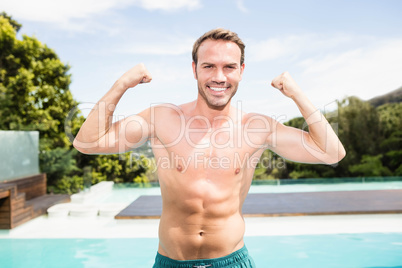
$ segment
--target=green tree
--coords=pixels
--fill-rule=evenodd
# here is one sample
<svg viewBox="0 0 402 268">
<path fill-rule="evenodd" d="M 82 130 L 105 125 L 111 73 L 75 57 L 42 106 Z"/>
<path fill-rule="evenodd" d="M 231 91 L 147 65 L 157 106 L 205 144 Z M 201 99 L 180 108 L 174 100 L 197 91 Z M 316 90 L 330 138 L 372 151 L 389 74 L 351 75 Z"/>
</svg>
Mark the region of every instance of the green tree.
<svg viewBox="0 0 402 268">
<path fill-rule="evenodd" d="M 156 180 L 155 169 L 156 165 L 154 160 L 138 154 L 134 158 L 130 152 L 119 155 L 84 155 L 76 151 L 72 146 L 71 142 L 84 120 L 69 89 L 71 80 L 70 67 L 62 62 L 54 51 L 33 37 L 23 35 L 20 41 L 16 36 L 21 25 L 3 12 L 0 16 L 0 129 L 9 130 L 40 130 L 40 159 L 41 171 L 47 173 L 48 183 L 48 190 L 57 193 L 73 193 L 83 189 L 84 179 L 83 167 L 88 167 L 92 171 L 86 173 L 91 179 L 93 184 L 105 180 L 111 180 L 117 182 L 148 182 L 149 179 Z M 149 154 L 147 146 L 140 149 Z"/>
<path fill-rule="evenodd" d="M 379 118 L 376 108 L 369 103 L 361 100 L 356 97 L 349 97 L 338 102 L 338 135 L 345 148 L 347 154 L 345 158 L 340 162 L 336 168 L 336 176 L 343 177 L 351 176 L 349 166 L 359 164 L 363 155 L 377 155 L 379 152 L 379 141 L 381 137 Z"/>
<path fill-rule="evenodd" d="M 402 103 L 389 103 L 380 106 L 377 108 L 379 115 L 382 134 L 383 138 L 379 141 L 380 151 L 384 156 L 382 159 L 383 164 L 390 169 L 393 173 L 393 175 L 400 176 L 402 175 Z"/>
<path fill-rule="evenodd" d="M 393 103 L 385 104 L 376 108 L 369 103 L 361 100 L 356 97 L 348 97 L 338 103 L 338 109 L 326 115 L 326 116 L 333 127 L 337 128 L 339 138 L 346 149 L 347 155 L 341 162 L 333 166 L 323 165 L 311 165 L 286 161 L 286 169 L 280 172 L 281 178 L 313 178 L 361 176 L 378 176 L 401 175 L 402 171 L 402 103 Z M 276 177 L 270 168 L 265 168 L 259 163 L 254 176 L 255 179 Z M 283 124 L 301 129 L 308 131 L 304 118 L 298 117 Z"/>
<path fill-rule="evenodd" d="M 395 131 L 402 131 L 402 103 L 388 103 L 378 107 L 377 110 L 379 115 L 379 119 L 382 131 L 384 136 L 388 137 L 392 135 Z"/>
<path fill-rule="evenodd" d="M 69 88 L 71 77 L 69 73 L 69 66 L 61 62 L 56 53 L 35 38 L 24 35 L 20 41 L 16 36 L 21 25 L 3 12 L 0 16 L 0 129 L 7 130 L 40 130 L 40 163 L 42 172 L 47 172 L 48 184 L 55 184 L 68 174 L 77 171 L 70 141 L 65 132 L 65 121 L 70 110 L 77 106 L 77 102 L 73 98 Z M 74 131 L 83 119 L 77 114 L 70 116 L 69 125 Z"/>
<path fill-rule="evenodd" d="M 130 152 L 122 154 L 100 155 L 95 157 L 89 164 L 93 167 L 92 178 L 92 183 L 96 183 L 105 180 L 113 181 L 117 183 L 147 182 L 150 180 L 155 180 L 154 173 L 156 169 L 156 165 L 154 160 L 138 154 Z"/>
<path fill-rule="evenodd" d="M 288 176 L 287 170 L 286 163 L 285 159 L 274 153 L 269 150 L 265 150 L 256 166 L 253 178 L 255 180 L 261 180 L 276 179 L 287 178 Z"/>
<path fill-rule="evenodd" d="M 354 175 L 363 176 L 391 176 L 392 174 L 390 170 L 386 167 L 384 167 L 381 161 L 382 155 L 371 156 L 369 155 L 363 155 L 362 158 L 361 163 L 355 165 L 351 165 L 349 168 L 350 172 Z"/>
<path fill-rule="evenodd" d="M 327 165 L 315 165 L 299 163 L 290 161 L 286 161 L 286 172 L 282 172 L 281 174 L 286 176 L 284 178 L 291 178 L 295 179 L 302 178 L 313 178 L 332 177 L 337 176 L 338 165 L 331 166 Z M 298 128 L 304 131 L 309 131 L 308 125 L 303 117 L 296 117 L 284 123 L 284 125 L 293 127 Z M 338 124 L 338 118 L 337 111 L 334 111 L 329 114 L 325 114 L 330 124 Z"/>
<path fill-rule="evenodd" d="M 342 140 L 347 146 L 346 151 L 354 151 L 359 156 L 366 154 L 370 154 L 373 155 L 377 153 L 379 146 L 377 142 L 372 142 L 379 139 L 381 135 L 379 121 L 379 116 L 377 111 L 370 103 L 362 101 L 356 97 L 349 97 L 339 103 L 338 111 L 339 113 L 339 135 Z"/>
</svg>

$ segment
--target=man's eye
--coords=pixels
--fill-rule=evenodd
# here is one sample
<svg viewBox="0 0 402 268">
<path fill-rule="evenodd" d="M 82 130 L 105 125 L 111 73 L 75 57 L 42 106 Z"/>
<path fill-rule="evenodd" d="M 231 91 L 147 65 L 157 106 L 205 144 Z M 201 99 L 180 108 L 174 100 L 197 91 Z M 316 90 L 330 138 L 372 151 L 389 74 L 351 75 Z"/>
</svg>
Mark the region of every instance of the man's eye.
<svg viewBox="0 0 402 268">
<path fill-rule="evenodd" d="M 212 67 L 213 66 L 204 66 L 204 68 L 208 69 Z"/>
</svg>

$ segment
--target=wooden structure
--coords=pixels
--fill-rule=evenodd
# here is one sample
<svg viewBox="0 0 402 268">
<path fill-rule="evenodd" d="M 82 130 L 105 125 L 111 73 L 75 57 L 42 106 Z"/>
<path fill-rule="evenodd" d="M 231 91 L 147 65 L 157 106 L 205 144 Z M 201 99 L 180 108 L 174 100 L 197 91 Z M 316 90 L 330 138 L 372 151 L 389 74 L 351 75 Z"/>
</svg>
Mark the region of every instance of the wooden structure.
<svg viewBox="0 0 402 268">
<path fill-rule="evenodd" d="M 48 208 L 56 204 L 70 201 L 69 195 L 58 195 L 46 194 L 46 173 L 23 178 L 0 182 L 0 229 L 11 229 L 36 217 L 45 214 Z"/>
<path fill-rule="evenodd" d="M 262 216 L 267 217 L 284 216 L 323 215 L 362 214 L 374 214 L 397 213 L 402 213 L 402 190 L 370 190 L 368 191 L 344 191 L 322 192 L 284 193 L 261 193 L 248 195 L 243 206 L 243 215 L 247 217 L 257 217 Z M 162 201 L 161 196 L 141 196 L 114 217 L 117 219 L 133 219 L 160 218 L 162 207 Z"/>
</svg>

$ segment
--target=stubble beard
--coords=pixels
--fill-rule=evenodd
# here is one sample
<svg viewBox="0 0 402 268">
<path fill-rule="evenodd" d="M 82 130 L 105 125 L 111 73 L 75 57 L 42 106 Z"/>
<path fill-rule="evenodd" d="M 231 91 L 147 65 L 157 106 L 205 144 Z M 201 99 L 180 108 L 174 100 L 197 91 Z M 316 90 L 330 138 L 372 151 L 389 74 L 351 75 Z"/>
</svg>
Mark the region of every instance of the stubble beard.
<svg viewBox="0 0 402 268">
<path fill-rule="evenodd" d="M 225 97 L 221 98 L 211 96 L 207 97 L 209 96 L 205 93 L 210 89 L 208 89 L 207 84 L 203 85 L 202 85 L 198 81 L 198 90 L 199 94 L 204 100 L 210 109 L 217 110 L 223 110 L 230 102 L 232 98 L 236 93 L 238 88 L 238 85 L 232 86 L 234 85 L 229 85 L 229 89 L 227 90 L 232 90 L 230 95 L 229 97 L 223 96 Z M 214 99 L 218 99 L 215 102 Z M 221 99 L 225 99 L 227 101 L 225 101 Z"/>
</svg>

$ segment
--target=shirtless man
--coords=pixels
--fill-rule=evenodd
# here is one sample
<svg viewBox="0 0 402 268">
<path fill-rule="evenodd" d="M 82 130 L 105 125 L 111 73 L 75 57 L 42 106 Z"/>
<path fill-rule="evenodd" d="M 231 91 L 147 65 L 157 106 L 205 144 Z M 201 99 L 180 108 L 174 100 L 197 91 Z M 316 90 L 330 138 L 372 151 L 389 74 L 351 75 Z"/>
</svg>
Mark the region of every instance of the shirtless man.
<svg viewBox="0 0 402 268">
<path fill-rule="evenodd" d="M 193 73 L 198 85 L 198 95 L 195 101 L 177 106 L 169 104 L 151 107 L 138 114 L 113 123 L 112 117 L 115 106 L 126 91 L 142 83 L 149 83 L 153 79 L 143 64 L 139 64 L 124 74 L 95 106 L 82 126 L 74 142 L 75 149 L 87 154 L 100 154 L 119 153 L 131 150 L 150 140 L 158 166 L 158 175 L 163 203 L 163 207 L 159 229 L 159 247 L 154 267 L 256 267 L 248 255 L 243 240 L 245 225 L 242 215 L 242 206 L 249 190 L 255 167 L 264 150 L 269 149 L 287 159 L 299 162 L 333 164 L 341 160 L 345 155 L 345 150 L 329 124 L 324 117 L 310 102 L 288 73 L 284 73 L 274 79 L 270 84 L 295 102 L 309 127 L 309 132 L 285 126 L 266 115 L 244 113 L 231 105 L 231 99 L 236 92 L 244 70 L 244 44 L 235 33 L 222 29 L 215 29 L 205 34 L 195 42 L 193 50 Z"/>
</svg>

